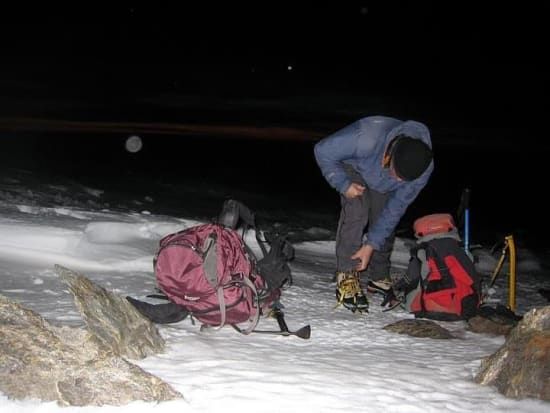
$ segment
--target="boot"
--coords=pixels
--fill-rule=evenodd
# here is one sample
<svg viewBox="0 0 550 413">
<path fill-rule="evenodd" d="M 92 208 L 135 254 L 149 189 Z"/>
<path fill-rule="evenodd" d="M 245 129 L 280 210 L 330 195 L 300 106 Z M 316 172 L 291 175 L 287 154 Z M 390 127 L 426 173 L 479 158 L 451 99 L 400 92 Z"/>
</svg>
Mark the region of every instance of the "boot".
<svg viewBox="0 0 550 413">
<path fill-rule="evenodd" d="M 337 306 L 341 305 L 355 313 L 356 311 L 363 312 L 368 312 L 369 303 L 360 286 L 359 274 L 356 272 L 339 272 L 336 276 L 337 286 L 336 290 Z"/>
</svg>

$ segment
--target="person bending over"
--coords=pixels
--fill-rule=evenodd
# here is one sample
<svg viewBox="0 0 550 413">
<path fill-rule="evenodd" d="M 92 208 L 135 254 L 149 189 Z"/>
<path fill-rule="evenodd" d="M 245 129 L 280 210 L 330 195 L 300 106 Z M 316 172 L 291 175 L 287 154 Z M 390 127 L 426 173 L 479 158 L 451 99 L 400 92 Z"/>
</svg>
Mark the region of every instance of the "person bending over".
<svg viewBox="0 0 550 413">
<path fill-rule="evenodd" d="M 426 185 L 434 169 L 431 139 L 428 127 L 421 122 L 410 120 L 405 121 L 385 116 L 370 116 L 358 120 L 319 141 L 314 148 L 315 159 L 325 179 L 340 194 L 341 208 L 336 237 L 336 295 L 338 303 L 354 312 L 368 311 L 368 301 L 361 288 L 359 273 L 365 270 L 369 280 L 374 284 L 389 281 L 390 261 L 396 227 L 408 207 Z"/>
</svg>

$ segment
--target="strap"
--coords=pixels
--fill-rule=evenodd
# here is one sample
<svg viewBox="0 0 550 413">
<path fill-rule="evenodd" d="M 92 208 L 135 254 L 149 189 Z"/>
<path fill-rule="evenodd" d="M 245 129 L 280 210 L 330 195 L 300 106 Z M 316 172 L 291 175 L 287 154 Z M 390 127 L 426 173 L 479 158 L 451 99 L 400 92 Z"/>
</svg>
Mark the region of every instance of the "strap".
<svg viewBox="0 0 550 413">
<path fill-rule="evenodd" d="M 245 284 L 250 288 L 253 294 L 254 298 L 254 302 L 257 310 L 255 314 L 253 319 L 248 327 L 244 330 L 235 325 L 234 324 L 234 328 L 241 333 L 247 335 L 251 333 L 255 328 L 259 322 L 260 314 L 260 298 L 255 286 L 253 282 L 249 278 L 245 276 L 243 279 Z"/>
<path fill-rule="evenodd" d="M 256 327 L 259 322 L 260 316 L 260 298 L 256 288 L 253 282 L 247 277 L 243 275 L 243 282 L 252 292 L 254 299 L 254 303 L 257 310 L 250 324 L 246 329 L 242 329 L 236 325 L 232 325 L 236 330 L 243 334 L 247 335 L 251 333 Z M 225 298 L 223 293 L 224 287 L 220 286 L 217 290 L 218 302 L 219 302 L 220 318 L 221 318 L 220 325 L 215 327 L 204 323 L 201 327 L 201 331 L 208 329 L 217 330 L 221 329 L 225 325 L 226 319 L 226 307 Z"/>
<path fill-rule="evenodd" d="M 433 257 L 440 274 L 442 278 L 447 280 L 452 278 L 451 274 L 450 276 L 450 271 L 448 267 L 443 260 L 437 249 L 432 245 L 428 245 L 427 244 L 426 249 L 430 251 L 430 252 Z"/>
<path fill-rule="evenodd" d="M 447 279 L 452 278 L 449 272 L 449 269 L 434 246 L 426 242 L 422 242 L 412 251 L 421 262 L 421 280 L 424 282 L 429 274 L 428 257 L 428 252 L 430 253 L 429 255 L 432 256 L 441 275 L 441 277 Z M 417 255 L 423 249 L 425 256 L 422 258 Z"/>
<path fill-rule="evenodd" d="M 216 291 L 218 299 L 220 315 L 221 319 L 220 324 L 216 329 L 220 329 L 225 325 L 226 317 L 226 304 L 223 290 L 225 286 L 221 285 L 218 285 L 218 267 L 217 262 L 218 258 L 217 253 L 217 234 L 213 231 L 206 239 L 203 248 L 204 253 L 203 256 L 203 267 L 207 281 Z"/>
<path fill-rule="evenodd" d="M 207 281 L 213 288 L 217 288 L 218 284 L 217 276 L 218 272 L 218 268 L 217 243 L 217 236 L 215 232 L 211 232 L 206 239 L 203 248 L 204 253 L 203 256 L 203 267 Z"/>
<path fill-rule="evenodd" d="M 204 331 L 208 329 L 213 330 L 219 330 L 224 327 L 226 319 L 226 307 L 225 300 L 223 292 L 223 286 L 219 286 L 216 290 L 218 299 L 219 306 L 220 316 L 221 321 L 219 326 L 214 326 L 207 324 L 202 324 L 199 331 Z"/>
<path fill-rule="evenodd" d="M 249 287 L 252 292 L 255 306 L 256 306 L 257 310 L 251 323 L 245 330 L 238 329 L 238 331 L 244 334 L 250 334 L 258 324 L 260 316 L 260 307 L 259 296 L 255 286 L 253 282 L 247 276 L 243 276 L 243 281 L 245 285 Z M 223 287 L 219 287 L 217 293 L 218 291 L 218 298 L 220 306 L 221 321 L 220 328 L 225 325 L 226 317 L 226 309 L 225 300 L 223 292 Z"/>
<path fill-rule="evenodd" d="M 255 227 L 254 226 L 255 233 L 255 237 L 260 248 L 262 252 L 263 257 L 266 257 L 268 253 L 267 248 L 266 250 L 265 244 L 266 240 L 262 240 L 260 237 L 259 233 L 260 231 Z"/>
<path fill-rule="evenodd" d="M 419 261 L 420 261 L 420 280 L 423 285 L 424 282 L 428 276 L 430 271 L 429 268 L 427 258 L 426 248 L 421 248 L 416 251 L 416 256 Z M 421 253 L 422 257 L 418 255 Z"/>
<path fill-rule="evenodd" d="M 219 304 L 221 320 L 219 328 L 221 328 L 225 325 L 226 317 L 226 308 L 224 295 L 222 286 L 221 286 L 217 288 L 217 293 Z"/>
<path fill-rule="evenodd" d="M 446 281 L 452 278 L 449 272 L 449 269 L 443 261 L 436 248 L 432 245 L 426 242 L 421 242 L 413 251 L 417 258 L 421 262 L 420 277 L 420 282 L 421 286 L 420 295 L 420 299 L 421 311 L 419 315 L 422 318 L 426 313 L 424 294 L 426 292 L 428 285 L 427 278 L 430 273 L 428 262 L 428 251 L 434 260 L 441 276 L 442 280 Z M 424 258 L 419 257 L 419 253 L 424 253 Z"/>
<path fill-rule="evenodd" d="M 420 301 L 421 309 L 420 316 L 423 317 L 426 312 L 424 296 L 424 292 L 427 284 L 426 280 L 430 272 L 428 262 L 427 255 L 427 251 L 428 245 L 423 243 L 422 248 L 419 248 L 416 252 L 417 257 L 421 263 L 420 274 L 420 281 L 419 279 L 420 287 L 420 292 L 419 290 L 420 297 Z M 422 258 L 418 257 L 419 252 L 425 256 Z"/>
</svg>

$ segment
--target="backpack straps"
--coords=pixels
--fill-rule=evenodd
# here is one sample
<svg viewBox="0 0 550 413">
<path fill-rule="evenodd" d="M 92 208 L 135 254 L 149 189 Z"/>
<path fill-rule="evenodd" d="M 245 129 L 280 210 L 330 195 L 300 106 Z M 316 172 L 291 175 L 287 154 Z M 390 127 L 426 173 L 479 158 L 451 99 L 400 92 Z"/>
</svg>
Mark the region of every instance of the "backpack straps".
<svg viewBox="0 0 550 413">
<path fill-rule="evenodd" d="M 430 256 L 434 259 L 437 269 L 441 277 L 441 284 L 446 285 L 450 282 L 453 283 L 453 281 L 448 267 L 443 260 L 435 247 L 428 242 L 420 242 L 411 252 L 420 262 L 420 284 L 421 288 L 420 297 L 420 304 L 422 309 L 421 314 L 425 314 L 426 310 L 425 306 L 424 293 L 428 291 L 429 284 L 428 277 L 431 271 L 430 270 L 428 260 Z"/>
<path fill-rule="evenodd" d="M 237 331 L 243 334 L 247 335 L 251 333 L 256 327 L 259 322 L 260 316 L 260 298 L 256 288 L 253 282 L 247 277 L 243 277 L 244 283 L 250 288 L 253 293 L 255 305 L 257 310 L 250 324 L 246 329 L 242 329 L 236 325 L 232 325 Z M 222 297 L 223 299 L 223 292 Z"/>
<path fill-rule="evenodd" d="M 422 285 L 424 282 L 427 278 L 429 274 L 429 268 L 427 260 L 427 243 L 422 243 L 413 249 L 415 257 L 420 261 L 420 281 Z"/>
<path fill-rule="evenodd" d="M 220 329 L 225 325 L 226 317 L 226 309 L 223 291 L 223 286 L 219 286 L 217 282 L 217 269 L 218 267 L 217 262 L 218 258 L 217 249 L 217 232 L 212 232 L 207 237 L 204 242 L 201 253 L 203 261 L 202 265 L 205 275 L 206 280 L 211 287 L 216 290 L 219 304 L 221 320 L 220 325 L 215 329 Z"/>
<path fill-rule="evenodd" d="M 208 282 L 213 288 L 217 288 L 217 276 L 218 272 L 217 270 L 218 266 L 217 241 L 217 234 L 213 231 L 205 240 L 205 242 L 202 248 L 203 250 L 203 268 L 205 272 L 206 278 Z"/>
<path fill-rule="evenodd" d="M 246 329 L 242 329 L 233 323 L 232 326 L 239 332 L 246 335 L 250 334 L 255 329 L 259 322 L 260 316 L 260 297 L 254 284 L 248 277 L 244 276 L 242 280 L 245 285 L 250 288 L 252 292 L 256 309 L 254 316 L 249 325 Z M 221 285 L 216 288 L 219 305 L 221 321 L 220 320 L 220 325 L 215 327 L 208 324 L 201 324 L 201 331 L 208 329 L 213 329 L 218 330 L 224 327 L 226 319 L 226 305 L 223 291 L 225 286 Z"/>
<path fill-rule="evenodd" d="M 419 291 L 420 299 L 420 303 L 421 309 L 420 316 L 423 316 L 426 312 L 424 297 L 424 293 L 427 282 L 427 278 L 430 272 L 428 261 L 427 253 L 428 243 L 422 243 L 417 246 L 411 251 L 415 258 L 419 260 L 420 264 L 420 276 L 419 283 L 420 287 Z"/>
<path fill-rule="evenodd" d="M 216 291 L 219 305 L 220 315 L 220 325 L 216 327 L 208 325 L 204 325 L 200 328 L 211 328 L 220 329 L 225 325 L 226 319 L 226 305 L 224 293 L 224 289 L 227 285 L 218 285 L 217 279 L 218 275 L 218 265 L 217 242 L 218 234 L 214 230 L 206 239 L 202 247 L 203 267 L 207 281 Z M 259 294 L 253 282 L 247 276 L 243 276 L 242 281 L 252 292 L 257 310 L 249 326 L 245 329 L 236 328 L 243 334 L 250 334 L 259 322 L 260 315 Z M 219 227 L 222 232 L 226 229 Z"/>
<path fill-rule="evenodd" d="M 442 278 L 446 280 L 452 278 L 450 274 L 449 269 L 435 247 L 427 242 L 423 242 L 413 249 L 413 252 L 418 259 L 420 260 L 421 264 L 421 282 L 425 282 L 430 272 L 430 269 L 428 263 L 428 258 L 431 257 L 434 259 L 437 268 Z M 418 255 L 420 252 L 423 256 L 422 257 Z"/>
</svg>

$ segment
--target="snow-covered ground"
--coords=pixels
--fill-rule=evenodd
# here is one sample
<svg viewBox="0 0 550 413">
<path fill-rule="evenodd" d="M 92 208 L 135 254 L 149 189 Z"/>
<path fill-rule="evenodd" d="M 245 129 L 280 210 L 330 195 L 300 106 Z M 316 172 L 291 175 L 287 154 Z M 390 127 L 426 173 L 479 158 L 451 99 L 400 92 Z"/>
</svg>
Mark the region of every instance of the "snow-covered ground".
<svg viewBox="0 0 550 413">
<path fill-rule="evenodd" d="M 187 319 L 175 324 L 158 326 L 167 343 L 167 352 L 134 362 L 166 381 L 183 394 L 186 400 L 154 404 L 139 402 L 120 407 L 59 407 L 54 403 L 35 400 L 15 401 L 0 395 L 1 410 L 9 413 L 166 412 L 439 412 L 548 412 L 549 404 L 536 399 L 510 400 L 501 395 L 493 388 L 476 384 L 473 380 L 483 358 L 493 353 L 504 342 L 503 338 L 469 332 L 463 322 L 441 323 L 457 336 L 450 340 L 416 338 L 382 330 L 385 325 L 412 316 L 399 309 L 382 313 L 379 296 L 370 296 L 371 309 L 368 314 L 358 315 L 341 308 L 335 309 L 334 285 L 332 281 L 334 241 L 328 240 L 295 242 L 296 258 L 291 264 L 295 284 L 282 295 L 287 324 L 292 331 L 309 323 L 312 332 L 310 340 L 260 334 L 242 335 L 229 327 L 213 332 L 202 332 Z M 152 272 L 152 261 L 159 239 L 167 234 L 202 222 L 190 217 L 153 214 L 154 200 L 127 200 L 127 210 L 113 209 L 106 205 L 102 188 L 91 188 L 71 182 L 55 182 L 13 169 L 11 174 L 2 176 L 0 183 L 0 293 L 38 312 L 52 323 L 78 325 L 83 323 L 67 289 L 54 272 L 53 264 L 60 264 L 82 273 L 98 284 L 119 294 L 143 298 L 154 291 L 156 285 Z M 550 279 L 531 251 L 519 249 L 518 253 L 516 313 L 523 314 L 532 307 L 548 304 L 536 290 L 550 287 Z M 408 258 L 408 247 L 413 240 L 398 238 L 392 258 L 395 272 L 404 271 Z M 480 271 L 489 279 L 499 255 L 481 248 L 475 250 Z M 508 268 L 506 264 L 494 287 L 492 299 L 506 305 Z M 326 238 L 327 231 L 314 227 L 305 230 L 302 239 Z M 261 319 L 261 329 L 277 329 L 276 320 Z"/>
</svg>

